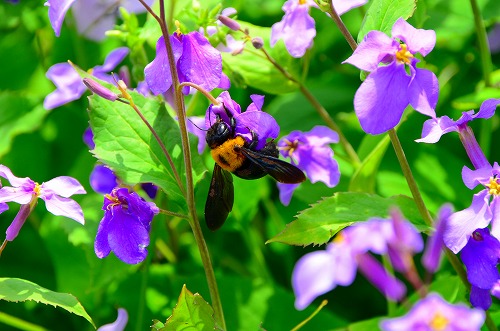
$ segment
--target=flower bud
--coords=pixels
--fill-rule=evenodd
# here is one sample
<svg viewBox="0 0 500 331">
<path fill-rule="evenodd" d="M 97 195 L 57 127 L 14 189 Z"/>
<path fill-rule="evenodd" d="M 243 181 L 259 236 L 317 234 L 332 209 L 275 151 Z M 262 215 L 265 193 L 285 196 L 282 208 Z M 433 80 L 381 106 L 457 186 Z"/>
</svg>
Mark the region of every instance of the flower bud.
<svg viewBox="0 0 500 331">
<path fill-rule="evenodd" d="M 17 236 L 24 223 L 31 212 L 32 208 L 31 210 L 30 204 L 24 204 L 26 205 L 22 205 L 18 213 L 6 231 L 6 240 L 9 241 L 13 241 Z"/>
<path fill-rule="evenodd" d="M 118 95 L 107 88 L 103 86 L 94 80 L 90 78 L 85 78 L 84 77 L 83 82 L 87 87 L 87 88 L 95 94 L 100 96 L 108 100 L 112 101 L 116 101 L 119 97 Z"/>
<path fill-rule="evenodd" d="M 263 47 L 264 43 L 262 38 L 260 37 L 253 37 L 251 41 L 253 46 L 255 49 L 259 49 Z"/>
<path fill-rule="evenodd" d="M 228 17 L 220 14 L 218 18 L 220 22 L 231 29 L 235 31 L 239 31 L 240 29 L 240 24 L 236 21 Z"/>
</svg>

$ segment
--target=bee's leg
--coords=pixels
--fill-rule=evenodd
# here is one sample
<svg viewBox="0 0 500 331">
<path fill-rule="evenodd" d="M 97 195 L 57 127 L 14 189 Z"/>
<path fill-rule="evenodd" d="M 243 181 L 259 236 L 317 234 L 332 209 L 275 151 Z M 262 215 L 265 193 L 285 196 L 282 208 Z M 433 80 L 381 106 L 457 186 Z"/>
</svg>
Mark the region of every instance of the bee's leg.
<svg viewBox="0 0 500 331">
<path fill-rule="evenodd" d="M 252 136 L 252 140 L 248 147 L 250 149 L 254 151 L 258 143 L 258 136 L 256 132 L 252 130 L 250 130 L 250 132 Z"/>
</svg>

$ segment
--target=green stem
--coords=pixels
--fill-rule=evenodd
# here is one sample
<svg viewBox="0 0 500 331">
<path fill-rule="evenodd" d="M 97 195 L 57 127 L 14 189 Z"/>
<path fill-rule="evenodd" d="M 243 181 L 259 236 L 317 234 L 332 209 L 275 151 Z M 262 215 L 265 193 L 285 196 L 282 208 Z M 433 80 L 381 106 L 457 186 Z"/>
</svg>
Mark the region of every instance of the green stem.
<svg viewBox="0 0 500 331">
<path fill-rule="evenodd" d="M 492 65 L 491 55 L 487 38 L 487 34 L 480 10 L 478 5 L 477 0 L 470 0 L 475 24 L 475 28 L 477 36 L 482 68 L 485 87 L 491 87 L 492 85 L 491 77 Z M 492 121 L 482 121 L 480 136 L 479 138 L 480 144 L 486 156 L 488 158 L 490 154 L 492 131 Z"/>
<path fill-rule="evenodd" d="M 166 48 L 170 70 L 172 77 L 172 83 L 174 91 L 174 108 L 177 114 L 181 137 L 183 155 L 186 173 L 186 200 L 189 212 L 191 217 L 188 220 L 193 232 L 200 253 L 206 276 L 216 320 L 224 331 L 226 328 L 225 321 L 215 276 L 207 246 L 202 233 L 195 206 L 193 177 L 192 170 L 191 154 L 186 123 L 186 116 L 183 96 L 179 88 L 180 84 L 173 52 L 165 17 L 165 9 L 164 0 L 160 0 L 160 16 L 156 15 L 152 9 L 143 0 L 139 0 L 151 15 L 157 20 L 160 25 Z"/>
<path fill-rule="evenodd" d="M 272 58 L 268 52 L 262 47 L 261 50 L 274 67 L 278 69 L 286 78 L 300 86 L 299 87 L 301 92 L 311 104 L 326 124 L 330 128 L 338 133 L 339 137 L 339 141 L 343 147 L 346 153 L 349 157 L 352 163 L 355 168 L 359 167 L 360 163 L 360 160 L 357 154 L 345 136 L 340 128 L 321 104 L 314 96 L 305 86 L 304 84 L 296 80 L 291 74 Z"/>
<path fill-rule="evenodd" d="M 188 220 L 190 216 L 182 214 L 162 209 L 160 209 L 160 213 L 166 215 L 170 216 L 177 217 Z"/>
<path fill-rule="evenodd" d="M 323 300 L 316 310 L 307 318 L 292 329 L 291 331 L 296 331 L 303 327 L 306 324 L 315 316 L 319 313 L 319 312 L 328 302 L 327 300 Z"/>
<path fill-rule="evenodd" d="M 433 224 L 432 218 L 427 208 L 426 207 L 419 190 L 416 182 L 414 178 L 410 167 L 405 155 L 398 137 L 395 130 L 391 128 L 388 132 L 395 152 L 401 167 L 403 174 L 405 177 L 415 202 L 420 213 L 426 224 L 430 226 Z"/>
<path fill-rule="evenodd" d="M 2 312 L 0 312 L 0 323 L 13 327 L 20 330 L 27 331 L 47 331 L 49 330 L 41 326 L 37 325 L 31 323 L 18 318 L 7 314 Z"/>
<path fill-rule="evenodd" d="M 333 5 L 332 0 L 330 0 L 329 3 L 329 12 L 330 16 L 337 26 L 346 40 L 353 51 L 357 48 L 357 44 L 356 42 L 336 11 Z"/>
</svg>

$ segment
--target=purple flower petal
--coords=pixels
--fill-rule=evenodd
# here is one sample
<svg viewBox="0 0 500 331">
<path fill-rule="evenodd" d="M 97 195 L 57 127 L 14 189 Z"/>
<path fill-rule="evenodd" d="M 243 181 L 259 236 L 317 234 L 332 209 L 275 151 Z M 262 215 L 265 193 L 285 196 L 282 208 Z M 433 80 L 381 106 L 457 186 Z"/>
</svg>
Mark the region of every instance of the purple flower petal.
<svg viewBox="0 0 500 331">
<path fill-rule="evenodd" d="M 56 36 L 59 37 L 62 24 L 67 11 L 73 4 L 76 0 L 48 0 L 44 5 L 49 7 L 48 12 L 49 19 Z"/>
<path fill-rule="evenodd" d="M 362 254 L 357 257 L 359 270 L 381 293 L 389 299 L 397 301 L 403 298 L 406 292 L 406 288 L 404 284 L 386 271 L 379 261 L 369 254 Z"/>
<path fill-rule="evenodd" d="M 90 175 L 90 184 L 93 190 L 98 193 L 103 194 L 109 194 L 118 184 L 117 178 L 113 171 L 109 168 L 104 165 L 96 165 L 92 171 Z"/>
<path fill-rule="evenodd" d="M 445 330 L 456 330 L 479 331 L 485 319 L 485 315 L 484 311 L 469 308 L 464 305 L 453 305 L 445 301 L 437 294 L 431 292 L 426 298 L 419 300 L 405 316 L 384 320 L 380 325 L 381 329 L 385 331 L 430 330 L 436 330 L 436 322 L 439 327 L 444 324 Z"/>
<path fill-rule="evenodd" d="M 146 9 L 139 1 L 135 0 L 124 0 L 121 2 L 121 6 L 126 9 L 127 13 L 134 13 L 138 14 L 139 13 L 143 13 L 147 11 Z M 144 1 L 148 6 L 152 6 L 154 2 L 154 0 L 146 0 Z"/>
<path fill-rule="evenodd" d="M 93 140 L 93 133 L 90 127 L 89 127 L 86 129 L 85 130 L 82 138 L 84 142 L 88 147 L 91 151 L 92 150 L 95 148 L 95 144 Z"/>
<path fill-rule="evenodd" d="M 5 203 L 0 203 L 0 214 L 4 212 L 9 209 L 8 205 Z"/>
<path fill-rule="evenodd" d="M 206 113 L 205 120 L 205 127 L 210 128 L 216 121 L 217 115 L 221 117 L 221 118 L 225 123 L 230 124 L 229 116 L 235 117 L 241 113 L 241 109 L 240 105 L 231 99 L 230 92 L 224 91 L 217 97 L 217 101 L 222 103 L 219 105 L 211 105 Z"/>
<path fill-rule="evenodd" d="M 305 309 L 315 298 L 330 291 L 336 287 L 335 276 L 335 269 L 339 266 L 336 266 L 333 256 L 326 250 L 324 251 L 318 251 L 307 254 L 297 261 L 292 274 L 292 284 L 296 298 L 295 303 L 296 309 L 301 310 Z"/>
<path fill-rule="evenodd" d="M 283 39 L 286 47 L 291 56 L 298 58 L 302 57 L 305 53 L 307 49 L 311 47 L 314 38 L 316 34 L 315 23 L 314 19 L 309 14 L 309 9 L 311 5 L 311 1 L 306 1 L 302 4 L 297 1 L 289 0 L 282 6 L 285 14 L 280 22 L 275 23 L 272 27 L 270 43 L 273 48 L 279 39 Z"/>
<path fill-rule="evenodd" d="M 105 36 L 105 32 L 114 28 L 118 11 L 119 2 L 104 1 L 98 0 L 77 0 L 72 9 L 73 16 L 75 20 L 78 32 L 88 38 L 95 41 L 101 41 Z"/>
<path fill-rule="evenodd" d="M 86 192 L 82 185 L 75 179 L 71 177 L 65 176 L 60 176 L 42 184 L 41 187 L 41 196 L 45 195 L 54 194 L 67 198 L 74 194 L 85 194 Z"/>
<path fill-rule="evenodd" d="M 141 262 L 147 257 L 147 250 L 146 248 L 149 244 L 149 232 L 144 227 L 141 221 L 134 215 L 125 211 L 120 207 L 115 207 L 113 210 L 113 215 L 108 226 L 108 235 L 109 245 L 111 249 L 119 259 L 129 264 L 136 264 Z"/>
<path fill-rule="evenodd" d="M 46 97 L 44 101 L 44 109 L 50 110 L 80 98 L 86 90 L 86 88 L 78 74 L 69 63 L 58 63 L 49 68 L 46 74 L 47 78 L 53 82 L 57 89 L 48 95 Z"/>
<path fill-rule="evenodd" d="M 448 225 L 448 220 L 451 215 L 452 211 L 452 207 L 449 203 L 440 208 L 437 219 L 435 223 L 435 231 L 429 238 L 427 242 L 426 248 L 422 257 L 422 264 L 426 269 L 429 273 L 435 273 L 439 266 L 444 246 L 443 236 L 446 229 Z"/>
<path fill-rule="evenodd" d="M 406 73 L 404 66 L 395 62 L 385 67 L 381 67 L 372 72 L 361 85 L 355 95 L 354 102 L 354 108 L 361 125 L 364 131 L 370 134 L 376 135 L 387 131 L 395 127 L 399 122 L 408 103 L 407 87 L 410 81 L 410 77 Z M 398 86 L 398 90 L 394 89 Z"/>
<path fill-rule="evenodd" d="M 0 177 L 6 178 L 13 187 L 30 187 L 34 188 L 35 183 L 29 178 L 28 177 L 22 178 L 16 177 L 7 166 L 3 165 L 0 164 Z"/>
<path fill-rule="evenodd" d="M 412 26 L 403 19 L 399 18 L 393 26 L 392 31 L 392 36 L 398 38 L 406 43 L 409 51 L 413 54 L 418 53 L 425 57 L 434 48 L 436 41 L 436 35 L 435 31 L 431 30 L 417 29 Z"/>
<path fill-rule="evenodd" d="M 256 147 L 257 150 L 261 149 L 265 146 L 266 142 L 269 138 L 273 139 L 278 137 L 280 128 L 276 121 L 270 114 L 260 111 L 248 111 L 238 115 L 235 119 L 236 121 L 236 127 L 235 131 L 239 134 L 246 137 L 248 141 L 252 140 L 251 134 L 247 133 L 250 131 L 257 133 L 258 139 L 258 143 Z"/>
<path fill-rule="evenodd" d="M 6 231 L 6 240 L 9 241 L 13 241 L 17 236 L 24 223 L 31 212 L 31 208 L 29 204 L 26 204 L 22 205 L 19 211 L 12 222 L 9 226 Z"/>
<path fill-rule="evenodd" d="M 394 55 L 399 49 L 399 43 L 389 37 L 385 33 L 378 31 L 370 31 L 349 58 L 341 63 L 348 63 L 362 70 L 371 72 L 376 70 L 381 62 L 389 56 L 394 57 Z"/>
<path fill-rule="evenodd" d="M 0 189 L 0 203 L 9 202 L 15 202 L 19 204 L 28 204 L 31 200 L 33 196 L 33 190 L 26 190 L 21 187 L 4 187 Z"/>
<path fill-rule="evenodd" d="M 308 133 L 304 135 L 305 141 L 306 140 L 308 145 L 318 147 L 322 147 L 327 144 L 334 143 L 338 143 L 339 139 L 338 133 L 329 128 L 325 126 L 314 126 Z"/>
<path fill-rule="evenodd" d="M 428 70 L 411 67 L 411 70 L 415 72 L 408 87 L 408 95 L 410 103 L 414 109 L 423 114 L 434 118 L 436 117 L 435 108 L 438 100 L 439 90 L 439 83 L 434 73 Z"/>
<path fill-rule="evenodd" d="M 108 256 L 111 251 L 111 247 L 109 246 L 108 237 L 109 228 L 112 217 L 112 212 L 105 212 L 103 218 L 99 224 L 94 245 L 94 249 L 97 257 L 102 259 Z"/>
<path fill-rule="evenodd" d="M 473 200 L 470 207 L 455 213 L 450 216 L 448 226 L 444 234 L 444 241 L 447 247 L 456 254 L 464 247 L 475 229 L 487 227 L 491 220 L 492 216 L 488 203 L 488 196 L 485 190 L 474 195 Z"/>
<path fill-rule="evenodd" d="M 106 73 L 110 72 L 116 68 L 123 60 L 129 53 L 129 47 L 119 47 L 110 52 L 106 57 L 103 66 L 95 66 L 93 70 L 93 75 L 99 78 L 99 73 Z"/>
<path fill-rule="evenodd" d="M 491 118 L 494 114 L 496 110 L 496 109 L 500 103 L 500 99 L 490 99 L 486 100 L 482 103 L 478 112 L 474 117 L 475 118 L 481 118 L 486 119 Z"/>
<path fill-rule="evenodd" d="M 156 95 L 166 92 L 172 86 L 172 75 L 170 70 L 170 66 L 168 61 L 168 57 L 163 37 L 163 36 L 158 39 L 156 46 L 156 56 L 154 60 L 145 67 L 144 72 L 146 81 L 152 93 Z M 176 63 L 182 53 L 182 44 L 176 37 L 170 37 Z"/>
<path fill-rule="evenodd" d="M 324 183 L 329 187 L 333 187 L 337 185 L 340 179 L 340 173 L 338 163 L 333 157 L 333 150 L 328 146 L 323 147 L 317 147 L 309 149 L 303 149 L 297 150 L 294 154 L 298 167 L 304 171 L 305 171 L 308 177 L 312 183 L 320 181 Z"/>
<path fill-rule="evenodd" d="M 188 117 L 188 119 L 186 123 L 188 132 L 192 133 L 193 134 L 198 137 L 198 154 L 202 154 L 206 146 L 206 131 L 202 130 L 205 128 L 205 118 L 200 116 L 190 116 L 192 117 Z"/>
<path fill-rule="evenodd" d="M 112 323 L 104 325 L 98 328 L 96 331 L 124 331 L 128 321 L 128 314 L 126 310 L 122 308 L 118 308 L 118 315 L 116 321 Z"/>
<path fill-rule="evenodd" d="M 494 166 L 488 165 L 482 168 L 474 170 L 469 169 L 468 167 L 464 166 L 462 170 L 462 178 L 465 184 L 469 189 L 473 189 L 480 184 L 484 185 L 490 183 L 490 178 L 496 176 L 500 175 L 500 168 L 496 162 L 495 162 Z"/>
<path fill-rule="evenodd" d="M 277 186 L 279 190 L 279 198 L 281 202 L 284 206 L 288 206 L 291 200 L 293 193 L 295 190 L 299 185 L 300 184 L 289 184 L 281 183 L 277 182 Z"/>
<path fill-rule="evenodd" d="M 424 122 L 422 133 L 422 138 L 415 140 L 416 142 L 435 143 L 439 141 L 442 135 L 454 131 L 459 131 L 455 121 L 451 120 L 448 116 L 441 116 L 443 117 L 433 118 L 428 120 Z"/>
<path fill-rule="evenodd" d="M 484 311 L 488 310 L 492 303 L 492 300 L 489 289 L 482 289 L 475 286 L 471 286 L 470 295 L 470 301 L 472 306 L 474 307 L 483 309 Z"/>
<path fill-rule="evenodd" d="M 354 8 L 359 7 L 367 3 L 369 1 L 367 0 L 352 0 L 348 1 L 342 0 L 332 0 L 332 3 L 338 15 L 342 15 L 343 14 Z"/>
<path fill-rule="evenodd" d="M 222 69 L 222 58 L 220 52 L 213 47 L 203 35 L 196 31 L 182 36 L 182 43 L 183 51 L 178 62 L 178 69 L 184 76 L 186 81 L 192 82 L 199 85 L 205 89 L 210 91 L 217 87 L 221 81 Z"/>
<path fill-rule="evenodd" d="M 62 216 L 70 218 L 74 220 L 83 225 L 85 223 L 82 209 L 78 203 L 72 199 L 60 197 L 56 194 L 49 196 L 40 196 L 45 201 L 47 210 L 53 214 L 57 216 Z"/>
<path fill-rule="evenodd" d="M 264 102 L 265 97 L 266 96 L 262 95 L 253 94 L 249 96 L 252 101 L 252 103 L 248 106 L 246 110 L 247 112 L 252 111 L 262 111 L 262 109 Z"/>
</svg>

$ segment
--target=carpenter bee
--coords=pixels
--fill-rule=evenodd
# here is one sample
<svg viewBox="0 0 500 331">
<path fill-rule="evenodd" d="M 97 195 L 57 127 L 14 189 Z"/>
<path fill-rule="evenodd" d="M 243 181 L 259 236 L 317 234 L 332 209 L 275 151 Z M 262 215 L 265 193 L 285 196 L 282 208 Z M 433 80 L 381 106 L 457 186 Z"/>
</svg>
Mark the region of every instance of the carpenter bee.
<svg viewBox="0 0 500 331">
<path fill-rule="evenodd" d="M 267 142 L 264 148 L 256 150 L 258 139 L 256 132 L 250 130 L 252 141 L 248 142 L 241 136 L 235 134 L 236 123 L 235 118 L 228 114 L 230 121 L 230 126 L 217 115 L 215 123 L 207 130 L 206 141 L 211 150 L 211 154 L 215 163 L 205 208 L 205 217 L 208 228 L 214 232 L 222 226 L 233 206 L 234 198 L 234 190 L 231 172 L 238 177 L 249 180 L 260 178 L 268 174 L 279 182 L 293 184 L 302 182 L 306 179 L 304 173 L 294 165 L 278 159 L 279 153 L 276 145 L 273 141 Z"/>
</svg>

